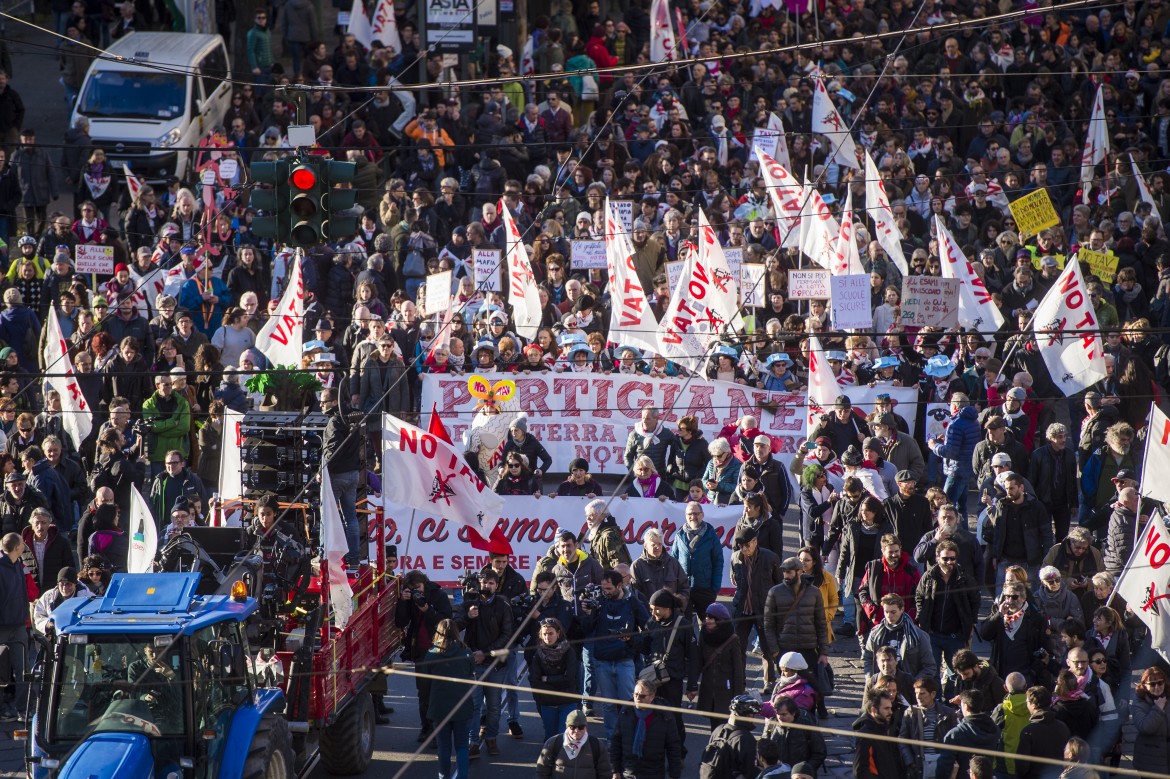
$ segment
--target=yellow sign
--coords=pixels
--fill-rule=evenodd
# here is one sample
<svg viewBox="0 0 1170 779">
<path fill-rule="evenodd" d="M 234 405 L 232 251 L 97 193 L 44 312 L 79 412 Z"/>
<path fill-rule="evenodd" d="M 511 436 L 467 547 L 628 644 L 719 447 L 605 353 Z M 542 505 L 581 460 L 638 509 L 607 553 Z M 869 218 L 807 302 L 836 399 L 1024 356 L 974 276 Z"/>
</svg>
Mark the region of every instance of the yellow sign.
<svg viewBox="0 0 1170 779">
<path fill-rule="evenodd" d="M 1060 220 L 1045 189 L 1039 189 L 1010 203 L 1009 207 L 1018 229 L 1019 236 L 1021 240 L 1027 235 L 1037 235 L 1042 230 L 1059 224 Z"/>
<path fill-rule="evenodd" d="M 1098 252 L 1082 248 L 1077 251 L 1077 256 L 1082 264 L 1088 267 L 1093 274 L 1105 284 L 1111 284 L 1117 269 L 1119 258 L 1111 252 Z"/>
</svg>

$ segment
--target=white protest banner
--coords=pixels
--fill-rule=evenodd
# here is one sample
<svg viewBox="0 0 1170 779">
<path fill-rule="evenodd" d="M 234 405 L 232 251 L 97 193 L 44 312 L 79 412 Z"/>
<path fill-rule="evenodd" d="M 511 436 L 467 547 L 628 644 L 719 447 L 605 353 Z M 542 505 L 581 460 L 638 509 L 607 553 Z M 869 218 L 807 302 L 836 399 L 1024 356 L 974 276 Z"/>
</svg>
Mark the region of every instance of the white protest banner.
<svg viewBox="0 0 1170 779">
<path fill-rule="evenodd" d="M 709 332 L 717 336 L 727 327 L 735 331 L 742 331 L 742 318 L 739 314 L 737 305 L 739 272 L 737 267 L 732 269 L 715 231 L 711 225 L 705 212 L 699 209 L 699 254 L 695 269 L 699 277 L 705 276 L 710 278 L 705 304 L 716 316 L 707 318 Z M 688 285 L 688 294 L 695 294 L 694 283 Z M 742 249 L 740 255 L 742 265 Z"/>
<path fill-rule="evenodd" d="M 303 342 L 303 331 L 305 296 L 304 283 L 301 267 L 302 257 L 298 249 L 289 283 L 282 296 L 277 310 L 266 322 L 256 337 L 255 346 L 263 352 L 274 366 L 287 365 L 299 368 Z"/>
<path fill-rule="evenodd" d="M 947 328 L 957 327 L 958 320 L 960 284 L 957 279 L 950 279 L 933 276 L 908 276 L 903 276 L 901 303 L 901 317 L 903 325 L 909 327 L 939 326 Z"/>
<path fill-rule="evenodd" d="M 508 280 L 508 302 L 513 312 L 512 318 L 517 334 L 528 340 L 534 340 L 539 327 L 542 315 L 542 308 L 529 257 L 515 221 L 507 204 L 501 204 L 501 211 L 506 237 L 506 256 Z"/>
<path fill-rule="evenodd" d="M 1100 324 L 1081 273 L 1078 258 L 1074 255 L 1066 264 L 1065 268 L 1035 310 L 1032 322 L 1038 348 L 1052 379 L 1068 398 L 1107 377 L 1104 350 L 1099 331 Z"/>
<path fill-rule="evenodd" d="M 56 306 L 52 306 L 47 317 L 47 329 L 43 358 L 46 372 L 50 374 L 62 374 L 45 383 L 57 390 L 61 401 L 61 421 L 65 430 L 73 440 L 76 449 L 80 450 L 82 442 L 91 434 L 93 420 L 92 411 L 81 391 L 60 325 Z"/>
<path fill-rule="evenodd" d="M 1151 402 L 1151 415 L 1147 434 L 1142 471 L 1142 479 L 1139 490 L 1142 495 L 1163 502 L 1170 502 L 1170 479 L 1165 478 L 1165 474 L 1170 474 L 1170 418 Z"/>
<path fill-rule="evenodd" d="M 398 30 L 394 4 L 393 0 L 379 0 L 372 15 L 371 26 L 371 38 L 380 41 L 383 45 L 391 49 L 394 54 L 400 54 L 404 50 Z"/>
<path fill-rule="evenodd" d="M 842 329 L 862 329 L 871 328 L 873 323 L 870 305 L 870 283 L 868 274 L 850 274 L 848 275 L 832 275 L 830 280 L 831 292 L 831 314 L 834 327 Z"/>
<path fill-rule="evenodd" d="M 231 497 L 244 495 L 240 464 L 240 452 L 244 442 L 241 430 L 244 413 L 225 407 L 222 419 L 220 458 L 220 472 L 219 491 L 221 495 Z"/>
<path fill-rule="evenodd" d="M 344 20 L 344 24 L 347 28 L 347 32 L 355 37 L 358 42 L 368 49 L 372 41 L 371 26 L 365 11 L 363 0 L 354 0 L 348 18 Z M 343 26 L 342 14 L 338 15 L 338 26 Z"/>
<path fill-rule="evenodd" d="M 126 565 L 128 574 L 153 572 L 154 559 L 158 550 L 158 527 L 147 502 L 143 497 L 137 487 L 131 486 L 131 502 L 128 532 L 130 539 Z"/>
<path fill-rule="evenodd" d="M 830 277 L 829 271 L 821 269 L 808 269 L 804 270 L 789 270 L 788 275 L 788 299 L 793 300 L 826 300 L 831 296 Z"/>
<path fill-rule="evenodd" d="M 1164 658 L 1170 660 L 1169 644 L 1170 634 L 1170 566 L 1170 536 L 1167 532 L 1161 512 L 1155 511 L 1150 517 L 1144 529 L 1137 538 L 1133 551 L 1114 589 L 1114 594 L 1125 601 L 1131 611 L 1149 627 L 1151 644 Z"/>
<path fill-rule="evenodd" d="M 474 275 L 475 289 L 484 291 L 503 292 L 500 278 L 500 270 L 501 254 L 498 249 L 484 249 L 478 248 L 472 250 L 472 257 L 474 269 Z"/>
<path fill-rule="evenodd" d="M 75 248 L 76 258 L 75 269 L 77 273 L 86 273 L 104 275 L 112 275 L 114 271 L 114 247 L 88 244 L 80 244 Z"/>
<path fill-rule="evenodd" d="M 1103 99 L 1104 84 L 1100 84 L 1096 93 L 1088 130 L 1082 152 L 1080 180 L 1082 185 L 1082 203 L 1089 203 L 1092 190 L 1092 182 L 1098 164 L 1106 161 L 1109 148 L 1109 130 L 1105 113 Z"/>
<path fill-rule="evenodd" d="M 804 200 L 801 215 L 800 229 L 789 234 L 785 240 L 784 248 L 797 247 L 812 261 L 823 268 L 829 269 L 833 267 L 836 241 L 840 233 L 840 225 L 832 215 L 820 192 L 814 187 L 806 185 L 804 189 Z"/>
<path fill-rule="evenodd" d="M 429 315 L 449 310 L 452 303 L 451 287 L 452 283 L 452 270 L 448 270 L 429 275 L 426 279 L 425 286 L 426 291 L 424 299 L 426 314 Z"/>
<path fill-rule="evenodd" d="M 839 227 L 839 231 L 835 244 L 832 269 L 834 274 L 847 274 L 868 275 L 860 259 L 854 228 L 854 214 L 852 204 L 852 188 L 850 188 L 842 211 L 842 217 Z"/>
<path fill-rule="evenodd" d="M 606 213 L 606 240 L 601 243 L 605 254 L 610 296 L 610 340 L 622 345 L 632 345 L 650 353 L 658 349 L 657 332 L 658 324 L 641 285 L 633 259 L 634 250 L 628 233 L 618 229 L 618 217 L 607 200 Z"/>
<path fill-rule="evenodd" d="M 745 263 L 740 266 L 740 278 L 741 306 L 746 307 L 762 307 L 767 304 L 765 282 L 765 266 L 757 263 Z"/>
<path fill-rule="evenodd" d="M 388 414 L 382 416 L 383 472 L 394 474 L 394 478 L 384 480 L 383 488 L 385 500 L 416 509 L 428 510 L 459 524 L 467 524 L 486 536 L 503 509 L 503 498 L 492 491 L 476 474 L 465 461 L 462 450 L 434 435 Z"/>
<path fill-rule="evenodd" d="M 327 584 L 334 615 L 334 623 L 339 629 L 345 626 L 353 612 L 353 592 L 345 572 L 346 567 L 344 559 L 350 553 L 338 501 L 332 488 L 330 475 L 327 468 L 322 468 L 320 476 L 321 486 L 321 522 L 320 539 L 322 548 L 321 561 L 322 577 Z"/>
<path fill-rule="evenodd" d="M 605 242 L 600 240 L 571 240 L 571 266 L 573 270 L 607 268 Z"/>
<path fill-rule="evenodd" d="M 432 511 L 422 510 L 415 511 L 412 534 L 412 508 L 388 502 L 384 509 L 388 529 L 387 542 L 398 546 L 400 571 L 424 570 L 432 581 L 453 586 L 464 572 L 480 570 L 488 561 L 487 553 L 473 549 L 466 529 Z M 528 581 L 534 576 L 537 563 L 548 551 L 558 530 L 564 527 L 578 533 L 585 530 L 584 509 L 591 499 L 582 497 L 552 497 L 508 496 L 500 516 L 499 526 L 513 548 L 510 564 Z M 685 504 L 648 498 L 624 498 L 611 501 L 608 507 L 634 559 L 641 554 L 641 540 L 646 530 L 654 526 L 663 531 L 666 548 L 670 548 L 675 534 L 685 521 Z M 721 541 L 724 557 L 723 590 L 730 590 L 730 555 L 735 526 L 742 513 L 742 506 L 704 505 L 704 520 L 714 527 Z M 788 456 L 780 459 L 787 470 Z"/>
<path fill-rule="evenodd" d="M 963 326 L 982 333 L 996 332 L 1003 324 L 1003 316 L 994 302 L 992 294 L 977 275 L 971 262 L 957 245 L 942 219 L 936 216 L 935 221 L 939 244 L 939 250 L 943 277 L 957 279 L 961 282 L 959 305 L 959 322 Z"/>
</svg>

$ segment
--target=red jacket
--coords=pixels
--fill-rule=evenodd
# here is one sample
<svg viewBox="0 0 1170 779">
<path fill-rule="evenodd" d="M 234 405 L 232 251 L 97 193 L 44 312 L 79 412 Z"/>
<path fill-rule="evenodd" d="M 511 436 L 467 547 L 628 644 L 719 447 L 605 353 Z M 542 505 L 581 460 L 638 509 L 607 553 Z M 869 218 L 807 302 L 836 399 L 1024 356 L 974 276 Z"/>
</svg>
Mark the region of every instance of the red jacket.
<svg viewBox="0 0 1170 779">
<path fill-rule="evenodd" d="M 916 606 L 915 597 L 918 583 L 921 575 L 907 552 L 903 549 L 898 566 L 890 568 L 883 557 L 867 563 L 857 597 L 865 612 L 875 623 L 883 617 L 881 602 L 881 598 L 888 594 L 897 594 L 903 598 L 906 612 L 913 621 L 916 617 Z"/>
</svg>

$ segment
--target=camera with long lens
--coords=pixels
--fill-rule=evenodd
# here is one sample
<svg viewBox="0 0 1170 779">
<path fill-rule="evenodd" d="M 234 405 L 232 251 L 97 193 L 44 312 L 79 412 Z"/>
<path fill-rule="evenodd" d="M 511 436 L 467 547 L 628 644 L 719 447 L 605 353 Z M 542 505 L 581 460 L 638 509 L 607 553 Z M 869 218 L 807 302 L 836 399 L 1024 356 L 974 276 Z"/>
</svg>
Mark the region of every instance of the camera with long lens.
<svg viewBox="0 0 1170 779">
<path fill-rule="evenodd" d="M 458 580 L 462 591 L 463 601 L 478 601 L 481 596 L 481 588 L 478 573 L 474 571 L 466 571 Z"/>
<path fill-rule="evenodd" d="M 604 596 L 601 586 L 595 583 L 585 584 L 581 589 L 575 591 L 575 594 L 581 607 L 593 610 L 598 609 Z"/>
<path fill-rule="evenodd" d="M 424 592 L 417 590 L 412 590 L 410 594 L 411 601 L 414 605 L 419 607 L 427 605 L 427 600 Z"/>
</svg>

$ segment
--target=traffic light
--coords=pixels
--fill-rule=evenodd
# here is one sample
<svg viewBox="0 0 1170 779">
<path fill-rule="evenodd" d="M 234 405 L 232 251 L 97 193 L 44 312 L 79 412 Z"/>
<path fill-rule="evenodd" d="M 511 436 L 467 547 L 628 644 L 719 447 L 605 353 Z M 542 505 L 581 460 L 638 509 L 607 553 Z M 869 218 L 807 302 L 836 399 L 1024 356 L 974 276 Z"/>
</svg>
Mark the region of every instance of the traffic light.
<svg viewBox="0 0 1170 779">
<path fill-rule="evenodd" d="M 319 173 L 319 161 L 310 159 L 292 163 L 288 179 L 289 189 L 289 209 L 290 213 L 288 242 L 291 246 L 305 248 L 315 246 L 323 242 L 323 201 L 325 186 Z"/>
<path fill-rule="evenodd" d="M 289 202 L 288 185 L 290 165 L 287 160 L 254 163 L 250 169 L 252 181 L 257 185 L 253 188 L 250 198 L 250 205 L 258 210 L 263 211 L 265 215 L 255 217 L 251 229 L 259 237 L 282 241 L 286 240 L 288 231 L 288 218 L 287 207 Z"/>
<path fill-rule="evenodd" d="M 357 191 L 351 187 L 341 187 L 336 185 L 351 184 L 354 178 L 356 169 L 355 163 L 326 160 L 322 165 L 322 171 L 325 182 L 325 194 L 322 203 L 325 213 L 324 220 L 321 225 L 322 234 L 329 240 L 334 241 L 353 235 L 357 232 L 357 217 L 343 213 L 355 208 Z"/>
</svg>

